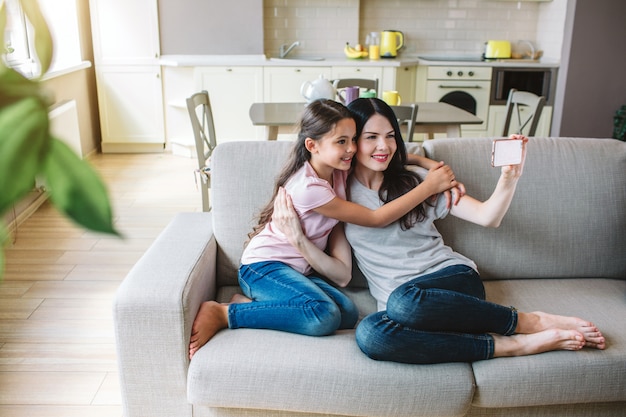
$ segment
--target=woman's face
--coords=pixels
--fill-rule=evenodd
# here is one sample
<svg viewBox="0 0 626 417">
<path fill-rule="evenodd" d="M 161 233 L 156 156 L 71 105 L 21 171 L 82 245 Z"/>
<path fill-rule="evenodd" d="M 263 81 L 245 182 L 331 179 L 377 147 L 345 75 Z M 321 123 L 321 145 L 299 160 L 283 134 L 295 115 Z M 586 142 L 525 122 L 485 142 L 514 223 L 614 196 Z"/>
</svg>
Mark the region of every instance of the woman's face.
<svg viewBox="0 0 626 417">
<path fill-rule="evenodd" d="M 386 170 L 394 155 L 397 149 L 394 129 L 387 118 L 377 113 L 375 113 L 365 124 L 357 143 L 357 164 L 364 168 L 381 172 Z"/>
</svg>

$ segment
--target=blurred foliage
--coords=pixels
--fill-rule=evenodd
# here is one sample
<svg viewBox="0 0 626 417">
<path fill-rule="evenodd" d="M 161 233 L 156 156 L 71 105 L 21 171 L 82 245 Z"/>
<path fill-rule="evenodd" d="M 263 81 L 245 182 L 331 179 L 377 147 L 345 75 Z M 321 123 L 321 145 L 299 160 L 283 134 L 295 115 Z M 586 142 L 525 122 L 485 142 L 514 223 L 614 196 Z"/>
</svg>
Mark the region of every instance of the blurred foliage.
<svg viewBox="0 0 626 417">
<path fill-rule="evenodd" d="M 62 141 L 52 136 L 49 128 L 48 107 L 53 103 L 41 86 L 41 78 L 49 69 L 53 54 L 53 45 L 49 29 L 40 10 L 37 0 L 18 0 L 26 17 L 34 29 L 34 46 L 41 70 L 38 77 L 28 79 L 6 64 L 4 58 L 0 63 L 0 217 L 4 215 L 35 186 L 35 178 L 41 178 L 46 185 L 52 204 L 60 211 L 83 227 L 94 231 L 118 235 L 112 223 L 112 212 L 105 186 L 95 171 Z M 4 270 L 4 249 L 8 236 L 5 225 L 0 221 L 0 279 Z M 4 36 L 7 25 L 6 5 L 3 0 L 0 9 L 0 45 L 5 45 Z"/>
</svg>

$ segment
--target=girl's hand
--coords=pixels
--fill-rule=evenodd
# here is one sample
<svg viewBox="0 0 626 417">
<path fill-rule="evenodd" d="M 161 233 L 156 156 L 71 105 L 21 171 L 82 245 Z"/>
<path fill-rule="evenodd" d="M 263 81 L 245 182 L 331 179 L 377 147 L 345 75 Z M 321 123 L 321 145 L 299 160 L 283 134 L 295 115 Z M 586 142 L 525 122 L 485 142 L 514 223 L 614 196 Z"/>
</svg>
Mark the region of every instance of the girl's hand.
<svg viewBox="0 0 626 417">
<path fill-rule="evenodd" d="M 283 187 L 280 187 L 278 192 L 274 201 L 274 210 L 272 216 L 273 225 L 277 227 L 287 238 L 290 243 L 295 246 L 299 239 L 301 239 L 304 235 L 299 218 L 293 206 L 291 198 Z"/>
<path fill-rule="evenodd" d="M 513 139 L 523 140 L 522 155 L 522 160 L 520 164 L 516 165 L 506 165 L 501 168 L 501 177 L 508 179 L 518 179 L 522 175 L 523 169 L 525 162 L 527 148 L 528 138 L 523 135 L 519 134 L 513 134 L 508 138 Z"/>
<path fill-rule="evenodd" d="M 458 186 L 455 176 L 451 168 L 440 161 L 437 166 L 429 170 L 428 174 L 424 180 L 423 184 L 432 187 L 432 194 L 438 194 Z"/>
<path fill-rule="evenodd" d="M 453 205 L 457 205 L 460 201 L 462 197 L 466 194 L 466 190 L 464 184 L 460 182 L 456 181 L 456 186 L 449 189 L 443 192 L 445 198 L 447 203 L 446 206 L 449 210 Z"/>
</svg>

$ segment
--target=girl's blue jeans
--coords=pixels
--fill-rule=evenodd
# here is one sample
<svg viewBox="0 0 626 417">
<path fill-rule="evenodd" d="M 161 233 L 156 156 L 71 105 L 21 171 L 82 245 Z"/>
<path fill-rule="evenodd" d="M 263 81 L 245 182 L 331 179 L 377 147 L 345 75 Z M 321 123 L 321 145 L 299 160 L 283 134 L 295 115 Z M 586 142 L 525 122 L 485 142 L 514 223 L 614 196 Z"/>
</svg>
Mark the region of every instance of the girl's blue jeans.
<svg viewBox="0 0 626 417">
<path fill-rule="evenodd" d="M 349 297 L 319 277 L 315 276 L 305 276 L 282 262 L 274 261 L 266 261 L 241 266 L 239 270 L 239 283 L 245 296 L 253 300 L 249 303 L 231 304 L 228 310 L 229 328 L 243 328 L 271 329 L 313 336 L 321 336 L 328 335 L 339 329 L 353 328 L 358 320 L 358 309 Z"/>
<path fill-rule="evenodd" d="M 514 333 L 517 323 L 517 313 L 515 309 L 485 301 L 485 293 L 483 284 L 477 272 L 471 268 L 461 265 L 456 265 L 413 279 L 394 290 L 389 297 L 386 310 L 369 315 L 360 322 L 356 330 L 356 340 L 362 351 L 373 359 L 407 363 L 426 364 L 449 362 L 469 362 L 492 358 L 494 353 L 494 339 L 489 333 L 509 335 Z"/>
</svg>

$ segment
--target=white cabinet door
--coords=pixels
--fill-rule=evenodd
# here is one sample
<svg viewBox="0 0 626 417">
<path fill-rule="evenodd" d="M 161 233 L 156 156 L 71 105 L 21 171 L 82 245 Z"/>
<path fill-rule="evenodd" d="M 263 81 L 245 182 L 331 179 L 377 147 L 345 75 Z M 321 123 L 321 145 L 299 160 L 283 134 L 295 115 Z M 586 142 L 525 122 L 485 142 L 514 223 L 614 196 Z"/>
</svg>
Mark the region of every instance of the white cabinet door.
<svg viewBox="0 0 626 417">
<path fill-rule="evenodd" d="M 253 127 L 249 114 L 252 103 L 263 101 L 263 67 L 197 67 L 195 74 L 195 83 L 198 91 L 207 90 L 209 94 L 215 126 L 218 145 L 221 142 L 239 140 L 261 140 L 265 137 L 263 127 Z"/>
<path fill-rule="evenodd" d="M 305 98 L 301 95 L 301 87 L 304 82 L 309 81 L 313 81 L 322 76 L 327 79 L 331 80 L 331 71 L 330 67 L 264 67 L 264 101 L 269 102 L 305 102 Z"/>
<path fill-rule="evenodd" d="M 158 8 L 156 0 L 90 0 L 90 9 L 94 50 L 96 65 L 100 64 L 113 65 L 129 64 L 144 65 L 156 64 L 160 51 L 158 20 Z"/>
<path fill-rule="evenodd" d="M 490 106 L 489 109 L 489 123 L 488 121 L 489 136 L 501 136 L 503 132 L 504 124 L 506 117 L 506 106 Z M 552 106 L 544 106 L 535 134 L 536 137 L 548 137 L 550 134 L 552 114 Z M 515 132 L 519 125 L 516 115 L 514 114 L 511 121 L 510 132 Z M 521 108 L 522 119 L 524 119 L 524 108 Z"/>
<path fill-rule="evenodd" d="M 103 66 L 98 69 L 97 82 L 102 134 L 102 144 L 103 152 L 148 151 L 163 150 L 164 140 L 163 106 L 162 101 L 162 87 L 159 66 Z M 141 144 L 150 146 L 135 146 Z"/>
</svg>

